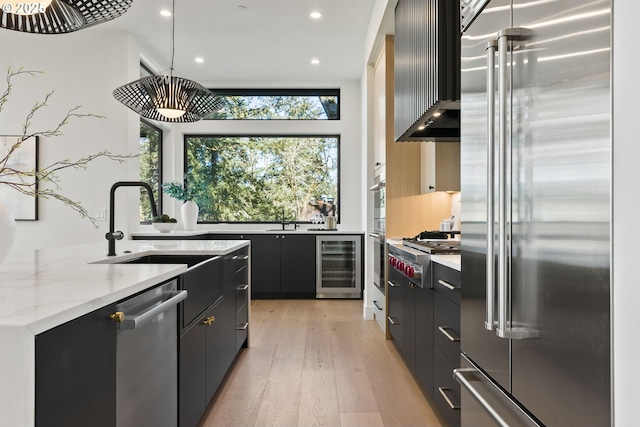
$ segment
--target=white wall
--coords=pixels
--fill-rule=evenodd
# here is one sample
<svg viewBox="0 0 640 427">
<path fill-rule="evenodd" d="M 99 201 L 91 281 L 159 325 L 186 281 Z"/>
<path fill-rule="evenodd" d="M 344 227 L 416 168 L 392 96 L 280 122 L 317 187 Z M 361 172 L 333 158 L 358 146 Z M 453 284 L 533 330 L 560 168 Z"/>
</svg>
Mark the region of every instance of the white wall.
<svg viewBox="0 0 640 427">
<path fill-rule="evenodd" d="M 3 43 L 16 49 L 4 50 L 0 62 L 0 71 L 6 70 L 8 66 L 45 71 L 44 75 L 34 77 L 22 76 L 14 81 L 14 94 L 0 115 L 0 134 L 19 134 L 22 124 L 32 105 L 52 89 L 57 90 L 48 107 L 33 120 L 33 129 L 45 129 L 55 125 L 68 109 L 80 104 L 84 112 L 107 116 L 103 119 L 72 120 L 63 130 L 64 135 L 54 138 L 42 138 L 40 145 L 40 164 L 45 165 L 67 158 L 74 159 L 103 150 L 124 154 L 137 153 L 139 117 L 113 98 L 112 89 L 138 78 L 140 53 L 134 40 L 124 33 L 94 32 L 90 29 L 68 35 L 40 36 L 9 31 L 2 31 Z M 183 133 L 250 133 L 258 131 L 276 134 L 316 133 L 341 135 L 341 159 L 340 230 L 364 230 L 365 211 L 362 206 L 362 189 L 365 185 L 361 159 L 360 81 L 314 83 L 313 87 L 341 88 L 341 120 L 312 122 L 278 121 L 269 122 L 207 121 L 178 125 L 157 124 L 164 130 L 164 163 L 163 174 L 165 180 L 181 180 L 183 172 L 182 149 Z M 14 250 L 25 250 L 103 240 L 109 221 L 100 221 L 97 229 L 87 220 L 82 220 L 76 212 L 54 200 L 39 200 L 39 221 L 19 222 Z M 138 179 L 139 164 L 136 158 L 122 164 L 102 159 L 91 163 L 87 170 L 60 172 L 60 192 L 73 200 L 81 202 L 92 215 L 98 209 L 108 209 L 110 186 L 117 181 Z M 116 192 L 116 228 L 126 233 L 152 227 L 138 225 L 137 190 L 122 188 Z M 299 82 L 201 82 L 212 87 L 310 87 L 308 83 Z M 165 196 L 165 212 L 178 216 L 179 203 Z M 198 226 L 204 228 L 238 228 L 238 225 Z M 243 227 L 264 229 L 263 225 Z"/>
<path fill-rule="evenodd" d="M 2 52 L 0 56 L 1 90 L 4 91 L 4 74 L 9 67 L 44 71 L 44 75 L 16 77 L 13 83 L 13 93 L 0 115 L 0 134 L 21 134 L 21 126 L 34 103 L 42 100 L 47 91 L 56 90 L 46 108 L 42 109 L 32 121 L 32 131 L 50 129 L 60 121 L 68 110 L 78 105 L 82 106 L 81 112 L 106 116 L 104 119 L 89 118 L 73 119 L 62 129 L 63 135 L 51 138 L 41 138 L 39 159 L 41 167 L 65 159 L 75 159 L 104 150 L 120 154 L 137 153 L 138 118 L 113 98 L 111 92 L 118 86 L 139 77 L 137 47 L 126 33 L 94 33 L 89 30 L 66 35 L 41 36 L 2 30 Z M 77 213 L 58 201 L 40 199 L 39 204 L 39 221 L 18 222 L 14 251 L 103 240 L 109 222 L 100 222 L 97 229 L 86 219 L 81 219 Z M 79 201 L 91 214 L 97 209 L 108 209 L 110 185 L 115 181 L 131 179 L 130 173 L 139 167 L 136 158 L 123 165 L 104 159 L 98 159 L 90 164 L 87 170 L 70 170 L 59 173 L 60 193 L 75 201 Z M 126 229 L 124 215 L 119 222 L 122 229 Z M 127 202 L 124 196 L 120 206 Z"/>
</svg>

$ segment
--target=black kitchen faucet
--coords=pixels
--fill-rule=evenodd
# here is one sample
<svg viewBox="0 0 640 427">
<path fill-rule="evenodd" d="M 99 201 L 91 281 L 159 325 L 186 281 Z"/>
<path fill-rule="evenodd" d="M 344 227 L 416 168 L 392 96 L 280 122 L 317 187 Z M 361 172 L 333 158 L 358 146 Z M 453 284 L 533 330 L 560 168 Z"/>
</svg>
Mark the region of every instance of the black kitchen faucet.
<svg viewBox="0 0 640 427">
<path fill-rule="evenodd" d="M 110 191 L 110 202 L 109 225 L 109 232 L 104 236 L 108 241 L 108 252 L 107 256 L 116 256 L 115 245 L 116 240 L 121 240 L 125 235 L 120 231 L 115 231 L 115 190 L 120 187 L 140 187 L 145 188 L 149 198 L 151 210 L 153 217 L 158 216 L 157 209 L 153 194 L 153 191 L 151 187 L 148 183 L 139 181 L 121 181 L 113 184 Z"/>
</svg>

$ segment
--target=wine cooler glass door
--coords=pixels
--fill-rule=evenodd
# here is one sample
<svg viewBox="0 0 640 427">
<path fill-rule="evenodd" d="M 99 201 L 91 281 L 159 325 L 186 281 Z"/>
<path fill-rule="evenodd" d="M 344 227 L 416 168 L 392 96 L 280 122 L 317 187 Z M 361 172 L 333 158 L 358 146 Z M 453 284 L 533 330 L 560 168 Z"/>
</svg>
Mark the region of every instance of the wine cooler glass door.
<svg viewBox="0 0 640 427">
<path fill-rule="evenodd" d="M 317 298 L 360 298 L 362 290 L 361 251 L 361 236 L 317 236 L 317 243 Z"/>
</svg>

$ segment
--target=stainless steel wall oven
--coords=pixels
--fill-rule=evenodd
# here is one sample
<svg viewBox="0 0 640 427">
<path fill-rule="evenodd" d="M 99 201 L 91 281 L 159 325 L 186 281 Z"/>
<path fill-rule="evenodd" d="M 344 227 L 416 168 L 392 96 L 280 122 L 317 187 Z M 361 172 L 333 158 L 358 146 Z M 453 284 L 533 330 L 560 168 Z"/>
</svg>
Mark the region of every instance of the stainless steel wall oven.
<svg viewBox="0 0 640 427">
<path fill-rule="evenodd" d="M 369 189 L 373 194 L 374 207 L 373 220 L 373 230 L 369 235 L 373 240 L 373 252 L 374 256 L 373 269 L 373 284 L 385 295 L 385 286 L 386 280 L 385 275 L 387 259 L 386 254 L 386 250 L 385 229 L 386 225 L 385 196 L 385 169 L 382 165 L 374 173 L 374 185 Z"/>
</svg>

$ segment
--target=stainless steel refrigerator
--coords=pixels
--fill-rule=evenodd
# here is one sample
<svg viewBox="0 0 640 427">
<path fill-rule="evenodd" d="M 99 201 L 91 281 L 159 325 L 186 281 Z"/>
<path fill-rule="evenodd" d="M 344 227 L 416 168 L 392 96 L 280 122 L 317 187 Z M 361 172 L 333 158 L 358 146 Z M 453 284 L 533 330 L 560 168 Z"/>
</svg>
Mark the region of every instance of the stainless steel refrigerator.
<svg viewBox="0 0 640 427">
<path fill-rule="evenodd" d="M 611 193 L 611 1 L 567 0 L 462 0 L 461 123 L 462 213 L 461 367 L 454 374 L 462 386 L 462 425 L 470 427 L 501 426 L 594 427 L 611 425 L 610 263 Z"/>
</svg>

